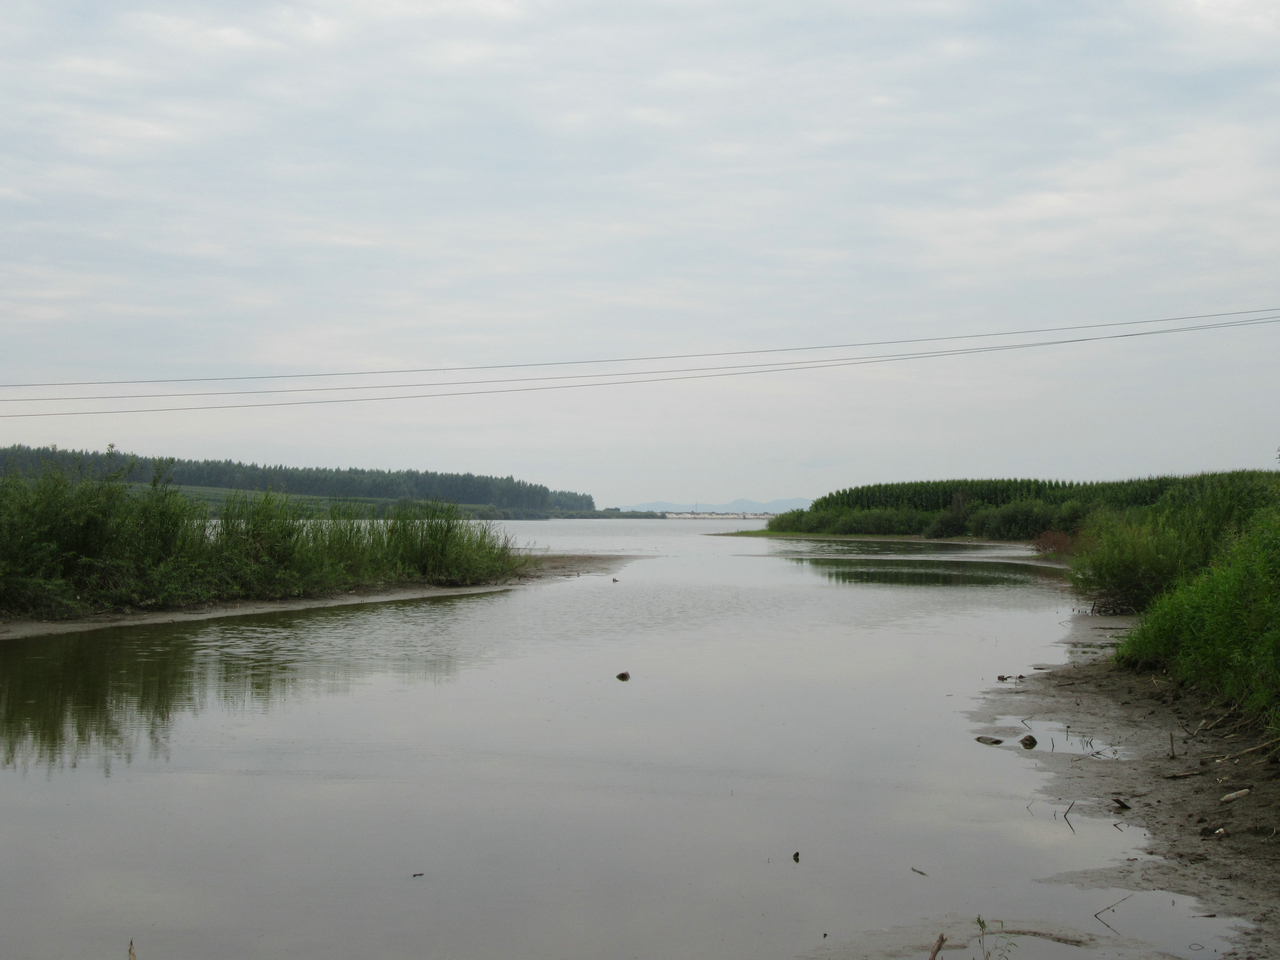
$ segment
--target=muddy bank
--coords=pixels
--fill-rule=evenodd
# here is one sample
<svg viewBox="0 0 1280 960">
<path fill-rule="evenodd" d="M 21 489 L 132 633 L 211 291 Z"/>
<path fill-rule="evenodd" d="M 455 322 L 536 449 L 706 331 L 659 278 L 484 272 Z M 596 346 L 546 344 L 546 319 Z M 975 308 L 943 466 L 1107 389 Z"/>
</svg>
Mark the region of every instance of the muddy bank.
<svg viewBox="0 0 1280 960">
<path fill-rule="evenodd" d="M 1126 830 L 1135 826 L 1148 834 L 1145 850 L 1152 855 L 1097 868 L 1042 877 L 1042 881 L 1099 890 L 1166 891 L 1195 898 L 1201 906 L 1196 916 L 1243 919 L 1252 928 L 1235 936 L 1230 956 L 1243 960 L 1280 958 L 1280 765 L 1269 758 L 1264 732 L 1158 675 L 1132 673 L 1113 666 L 1109 656 L 1118 635 L 1132 626 L 1133 618 L 1078 615 L 1072 617 L 1066 639 L 1071 661 L 1065 665 L 1034 665 L 1000 683 L 969 714 L 973 733 L 1002 741 L 979 749 L 1007 750 L 1010 765 L 1030 757 L 1051 775 L 1040 789 L 1040 797 L 1077 820 L 1097 817 Z M 829 943 L 807 955 L 805 960 L 882 960 L 929 957 L 940 934 L 946 938 L 938 958 L 982 956 L 983 947 L 973 917 L 950 913 L 907 926 L 865 931 L 848 941 Z M 1016 947 L 1012 955 L 1148 960 L 1171 955 L 1091 921 L 1066 926 L 1038 918 L 1000 917 Z M 1037 742 L 1028 750 L 1020 741 L 1033 729 Z M 1000 726 L 1012 717 L 1026 718 L 1026 725 Z M 989 936 L 985 948 L 998 950 L 1002 943 Z M 1246 789 L 1250 792 L 1226 803 L 1222 798 Z M 1064 727 L 1072 743 L 1063 744 Z"/>
<path fill-rule="evenodd" d="M 1259 959 L 1280 956 L 1280 765 L 1265 744 L 1266 732 L 1160 675 L 1118 669 L 1108 658 L 1116 635 L 1129 627 L 1129 618 L 1075 616 L 1067 639 L 1074 661 L 1004 683 L 970 716 L 982 726 L 973 732 L 1006 740 L 997 748 L 1033 755 L 1053 776 L 1042 792 L 1064 803 L 1074 802 L 1073 815 L 1103 817 L 1122 826 L 1138 826 L 1151 835 L 1146 850 L 1160 858 L 1045 878 L 1090 887 L 1118 887 L 1131 890 L 1165 890 L 1197 898 L 1207 913 L 1243 918 L 1256 926 L 1237 939 L 1234 957 Z M 1043 742 L 1028 752 L 1017 742 L 1028 729 L 995 727 L 996 718 L 1009 716 L 1069 727 L 1073 736 L 1109 746 L 1093 756 L 1049 751 Z"/>
<path fill-rule="evenodd" d="M 60 621 L 0 620 L 0 640 L 83 632 L 109 627 L 162 623 L 175 623 L 285 611 L 463 595 L 501 591 L 522 584 L 583 576 L 611 574 L 634 558 L 620 555 L 547 555 L 532 556 L 530 564 L 516 576 L 500 583 L 467 587 L 401 586 L 384 589 L 357 590 L 334 596 L 268 601 L 243 601 L 208 604 L 182 610 L 113 612 Z"/>
</svg>

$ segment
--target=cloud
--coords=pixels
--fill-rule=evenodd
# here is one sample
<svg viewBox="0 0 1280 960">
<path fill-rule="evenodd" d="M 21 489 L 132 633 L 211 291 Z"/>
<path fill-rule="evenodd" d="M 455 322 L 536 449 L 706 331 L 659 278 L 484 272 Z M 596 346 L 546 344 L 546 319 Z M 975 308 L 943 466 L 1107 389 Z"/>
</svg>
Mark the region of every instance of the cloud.
<svg viewBox="0 0 1280 960">
<path fill-rule="evenodd" d="M 505 362 L 834 342 L 1106 316 L 1124 319 L 1264 304 L 1276 298 L 1277 141 L 1271 131 L 1280 76 L 1273 5 L 1150 0 L 1051 7 L 985 3 L 473 2 L 152 2 L 107 5 L 87 16 L 67 3 L 12 4 L 1 15 L 0 199 L 8 218 L 0 249 L 6 364 L 25 379 Z M 450 441 L 436 453 L 456 466 L 475 456 L 497 410 L 556 448 L 517 447 L 528 463 L 592 464 L 607 409 L 613 423 L 663 423 L 682 448 L 709 451 L 697 497 L 765 499 L 855 482 L 850 459 L 824 454 L 813 476 L 773 464 L 763 489 L 740 490 L 739 409 L 801 448 L 832 443 L 852 402 L 786 379 L 648 394 L 639 421 L 605 401 L 547 397 L 522 405 L 450 403 Z M 928 409 L 950 404 L 927 373 L 847 374 L 811 381 L 874 402 L 853 383 L 877 383 L 883 424 L 856 464 L 921 464 Z M 402 418 L 385 406 L 312 443 L 295 429 L 293 456 L 391 457 Z M 989 425 L 973 441 L 1061 472 L 1113 474 L 1111 462 L 1065 456 L 1054 438 L 1013 448 Z M 266 418 L 210 428 L 211 455 L 267 457 L 275 433 Z M 597 496 L 622 502 L 686 495 L 645 485 L 672 482 L 637 454 Z M 1025 387 L 1013 367 L 1005 388 L 975 383 L 973 404 L 1005 411 L 1017 436 L 1035 435 L 1035 412 L 1003 405 Z M 176 420 L 139 422 L 137 447 L 204 455 Z M 24 439 L 89 443 L 103 427 L 49 423 L 25 426 Z M 1200 369 L 1205 394 L 1226 411 L 1240 371 Z M 1063 389 L 1111 396 L 1095 371 L 1062 361 Z M 1228 428 L 1238 463 L 1253 457 L 1255 421 Z M 1264 408 L 1277 389 L 1268 381 L 1249 384 Z M 545 427 L 556 417 L 576 425 L 567 435 Z M 693 396 L 707 416 L 681 416 Z M 1169 441 L 1153 424 L 1149 452 Z M 1174 410 L 1184 401 L 1148 384 Z M 486 468 L 520 473 L 517 461 Z"/>
</svg>

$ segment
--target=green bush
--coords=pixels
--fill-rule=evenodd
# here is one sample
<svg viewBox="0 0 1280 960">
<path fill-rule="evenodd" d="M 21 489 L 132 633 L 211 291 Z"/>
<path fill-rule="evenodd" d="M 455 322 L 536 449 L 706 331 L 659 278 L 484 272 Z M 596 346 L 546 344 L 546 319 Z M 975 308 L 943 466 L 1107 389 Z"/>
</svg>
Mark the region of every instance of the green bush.
<svg viewBox="0 0 1280 960">
<path fill-rule="evenodd" d="M 1130 633 L 1117 654 L 1121 662 L 1134 667 L 1163 667 L 1180 680 L 1189 681 L 1251 713 L 1265 715 L 1272 725 L 1280 724 L 1280 510 L 1264 510 L 1208 571 L 1155 600 L 1137 628 Z"/>
<path fill-rule="evenodd" d="M 1055 528 L 1059 511 L 1038 500 L 1022 500 L 975 512 L 968 524 L 969 531 L 975 536 L 986 539 L 999 540 L 1029 540 L 1046 531 Z"/>
</svg>

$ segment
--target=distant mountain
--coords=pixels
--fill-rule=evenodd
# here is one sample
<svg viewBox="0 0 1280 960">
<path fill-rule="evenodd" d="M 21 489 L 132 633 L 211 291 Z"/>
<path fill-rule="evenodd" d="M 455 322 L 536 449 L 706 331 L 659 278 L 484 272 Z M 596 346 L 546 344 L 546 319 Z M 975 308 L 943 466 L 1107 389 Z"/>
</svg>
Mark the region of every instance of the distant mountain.
<svg viewBox="0 0 1280 960">
<path fill-rule="evenodd" d="M 807 509 L 812 502 L 810 498 L 793 498 L 785 500 L 775 500 L 765 503 L 743 499 L 721 504 L 691 503 L 681 504 L 661 501 L 622 507 L 621 510 L 678 513 L 766 513 L 775 514 L 797 509 Z"/>
</svg>

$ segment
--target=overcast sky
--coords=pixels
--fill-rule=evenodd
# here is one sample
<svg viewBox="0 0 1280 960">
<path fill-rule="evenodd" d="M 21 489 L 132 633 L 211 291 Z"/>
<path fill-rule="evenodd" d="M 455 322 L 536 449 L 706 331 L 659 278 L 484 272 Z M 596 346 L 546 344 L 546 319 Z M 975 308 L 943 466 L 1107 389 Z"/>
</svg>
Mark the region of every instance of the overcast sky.
<svg viewBox="0 0 1280 960">
<path fill-rule="evenodd" d="M 0 8 L 0 377 L 4 383 L 235 376 L 523 363 L 803 346 L 1136 320 L 1280 306 L 1280 6 L 1260 0 L 961 2 L 330 0 L 297 3 L 8 0 Z M 598 505 L 814 496 L 856 483 L 958 476 L 1035 476 L 1080 480 L 1274 465 L 1280 438 L 1280 325 L 801 372 L 581 389 L 316 406 L 0 420 L 0 444 L 118 447 L 149 455 L 502 474 L 595 494 Z M 71 408 L 16 402 L 33 391 L 0 390 L 5 413 Z"/>
</svg>

